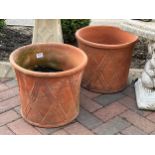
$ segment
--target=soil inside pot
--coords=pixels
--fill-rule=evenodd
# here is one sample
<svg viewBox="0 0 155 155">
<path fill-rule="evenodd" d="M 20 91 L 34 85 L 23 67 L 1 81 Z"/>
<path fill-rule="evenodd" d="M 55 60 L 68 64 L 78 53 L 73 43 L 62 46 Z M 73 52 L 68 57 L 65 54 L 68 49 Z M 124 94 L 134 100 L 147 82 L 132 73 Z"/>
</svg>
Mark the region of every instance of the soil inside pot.
<svg viewBox="0 0 155 155">
<path fill-rule="evenodd" d="M 64 70 L 56 68 L 50 66 L 44 65 L 37 65 L 35 66 L 30 70 L 42 72 L 59 72 Z"/>
</svg>

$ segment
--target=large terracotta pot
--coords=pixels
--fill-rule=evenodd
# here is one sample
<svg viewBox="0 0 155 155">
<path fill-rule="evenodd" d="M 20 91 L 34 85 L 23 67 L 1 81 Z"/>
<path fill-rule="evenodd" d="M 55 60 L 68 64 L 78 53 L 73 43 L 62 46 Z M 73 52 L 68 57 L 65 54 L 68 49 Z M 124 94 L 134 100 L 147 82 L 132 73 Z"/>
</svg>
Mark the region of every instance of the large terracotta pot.
<svg viewBox="0 0 155 155">
<path fill-rule="evenodd" d="M 90 90 L 97 92 L 106 93 L 110 93 L 119 91 L 123 89 L 127 84 L 129 69 L 131 61 L 133 48 L 135 44 L 138 39 L 138 37 L 134 35 L 124 31 L 116 27 L 106 26 L 88 26 L 78 30 L 76 33 L 76 39 L 77 37 L 79 47 L 83 50 L 84 50 L 88 57 L 88 62 L 83 78 L 82 82 L 82 86 Z"/>
<path fill-rule="evenodd" d="M 15 70 L 18 82 L 19 87 L 19 91 L 21 102 L 21 112 L 24 119 L 30 123 L 37 126 L 42 127 L 57 127 L 65 124 L 71 121 L 76 118 L 79 112 L 79 96 L 81 80 L 83 73 L 85 67 L 87 62 L 87 57 L 85 53 L 81 50 L 75 47 L 69 45 L 63 44 L 58 44 L 55 43 L 51 44 L 37 44 L 29 45 L 16 49 L 10 56 L 10 61 L 12 65 Z M 52 72 L 47 72 L 33 71 L 32 69 L 37 66 L 46 66 L 61 70 L 62 69 L 64 71 Z"/>
</svg>

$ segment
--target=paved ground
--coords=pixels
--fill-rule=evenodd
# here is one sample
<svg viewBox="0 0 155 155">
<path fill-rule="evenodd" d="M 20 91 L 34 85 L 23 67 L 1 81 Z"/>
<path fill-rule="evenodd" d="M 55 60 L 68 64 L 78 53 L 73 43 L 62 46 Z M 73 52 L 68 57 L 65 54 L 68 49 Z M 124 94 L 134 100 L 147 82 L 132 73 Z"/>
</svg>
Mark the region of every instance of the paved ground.
<svg viewBox="0 0 155 155">
<path fill-rule="evenodd" d="M 113 134 L 119 135 L 122 134 L 128 134 L 132 135 L 136 134 L 155 134 L 155 113 L 148 111 L 138 110 L 136 106 L 135 96 L 133 84 L 123 91 L 123 92 L 115 94 L 107 95 L 98 94 L 90 92 L 85 89 L 81 88 L 81 105 L 80 114 L 77 119 L 68 125 L 60 128 L 52 128 L 50 129 L 34 127 L 23 120 L 20 114 L 20 108 L 18 96 L 18 88 L 16 80 L 1 79 L 0 82 L 0 134 L 10 135 L 15 134 L 19 135 L 28 134 L 45 134 L 63 135 L 68 134 L 77 135 L 100 134 L 98 135 Z"/>
</svg>

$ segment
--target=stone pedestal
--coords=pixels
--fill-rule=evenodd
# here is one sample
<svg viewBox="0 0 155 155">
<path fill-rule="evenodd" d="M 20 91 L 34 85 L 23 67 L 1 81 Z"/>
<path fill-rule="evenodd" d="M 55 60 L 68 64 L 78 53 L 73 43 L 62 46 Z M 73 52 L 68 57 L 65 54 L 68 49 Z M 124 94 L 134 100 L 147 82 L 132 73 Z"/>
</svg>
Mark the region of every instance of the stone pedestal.
<svg viewBox="0 0 155 155">
<path fill-rule="evenodd" d="M 138 108 L 143 109 L 151 110 L 155 110 L 155 64 L 154 66 L 155 62 L 155 22 L 154 20 L 150 22 L 145 22 L 133 20 L 124 20 L 124 21 L 121 25 L 121 27 L 125 30 L 129 32 L 135 33 L 136 35 L 141 36 L 150 40 L 151 40 L 151 42 L 148 47 L 148 50 L 151 55 L 152 53 L 152 59 L 148 60 L 150 61 L 146 63 L 145 68 L 142 74 L 142 75 L 135 84 L 136 99 L 137 101 Z"/>
<path fill-rule="evenodd" d="M 56 19 L 36 19 L 35 22 L 35 24 L 33 32 L 33 36 L 32 43 L 42 43 L 59 42 L 63 42 L 62 35 L 61 25 L 60 20 Z"/>
<path fill-rule="evenodd" d="M 143 87 L 141 79 L 137 79 L 139 80 L 135 83 L 135 89 L 136 95 L 137 105 L 139 109 L 142 109 L 155 110 L 155 91 L 150 89 L 148 89 L 144 87 Z"/>
</svg>

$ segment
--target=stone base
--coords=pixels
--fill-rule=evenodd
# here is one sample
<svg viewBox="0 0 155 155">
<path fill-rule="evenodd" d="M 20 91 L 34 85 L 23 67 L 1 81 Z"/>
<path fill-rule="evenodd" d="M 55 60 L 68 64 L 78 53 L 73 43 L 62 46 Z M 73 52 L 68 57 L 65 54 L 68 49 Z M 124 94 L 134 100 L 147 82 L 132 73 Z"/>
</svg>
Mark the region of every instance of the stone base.
<svg viewBox="0 0 155 155">
<path fill-rule="evenodd" d="M 136 96 L 137 104 L 139 109 L 155 110 L 155 90 L 148 89 L 144 88 L 142 84 L 141 79 L 137 79 L 139 80 L 135 83 L 135 88 Z"/>
</svg>

